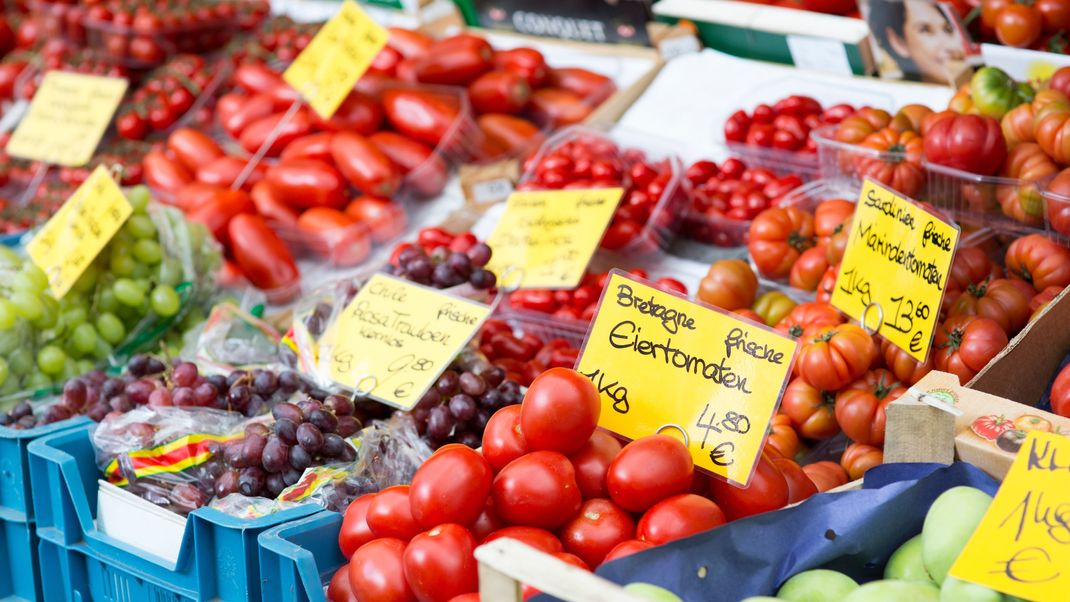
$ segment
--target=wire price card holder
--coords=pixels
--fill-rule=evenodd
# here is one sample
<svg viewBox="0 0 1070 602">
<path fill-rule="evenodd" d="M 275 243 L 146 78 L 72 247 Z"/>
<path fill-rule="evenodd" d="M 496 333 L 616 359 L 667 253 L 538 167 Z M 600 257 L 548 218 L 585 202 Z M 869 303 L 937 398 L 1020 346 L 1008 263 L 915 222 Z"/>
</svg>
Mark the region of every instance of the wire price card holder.
<svg viewBox="0 0 1070 602">
<path fill-rule="evenodd" d="M 346 0 L 336 15 L 326 22 L 308 45 L 283 74 L 283 79 L 295 89 L 304 94 L 311 90 L 314 94 L 305 97 L 312 109 L 324 119 L 329 119 L 352 90 L 357 81 L 367 70 L 376 56 L 388 41 L 389 33 L 372 19 L 353 0 Z"/>
<path fill-rule="evenodd" d="M 48 276 L 51 293 L 59 300 L 65 295 L 132 214 L 133 209 L 110 172 L 103 166 L 98 166 L 86 180 L 32 239 L 27 245 L 27 251 L 34 262 Z"/>
<path fill-rule="evenodd" d="M 696 466 L 736 486 L 747 487 L 755 467 L 769 426 L 790 377 L 798 348 L 797 342 L 773 329 L 674 294 L 656 289 L 647 281 L 628 277 L 622 270 L 613 269 L 604 291 L 575 368 L 594 383 L 603 402 L 598 425 L 631 440 L 656 433 L 680 438 L 690 452 Z"/>
<path fill-rule="evenodd" d="M 925 362 L 930 351 L 941 306 L 960 233 L 958 226 L 890 189 L 866 178 L 853 217 L 849 238 L 830 303 L 856 320 L 871 334 L 879 334 L 920 362 Z"/>
<path fill-rule="evenodd" d="M 72 167 L 79 167 L 89 162 L 128 87 L 128 80 L 57 71 L 51 71 L 46 74 L 25 115 L 13 133 L 7 147 L 7 152 L 14 157 Z"/>
<path fill-rule="evenodd" d="M 333 380 L 354 390 L 356 396 L 366 396 L 404 410 L 413 408 L 475 334 L 492 311 L 492 306 L 449 295 L 437 290 L 384 274 L 374 274 L 326 332 L 320 342 L 319 364 L 323 372 Z"/>
<path fill-rule="evenodd" d="M 486 243 L 495 251 L 487 268 L 496 273 L 504 273 L 507 267 L 516 267 L 524 273 L 522 288 L 568 289 L 578 285 L 609 223 L 624 192 L 622 188 L 531 191 L 514 192 L 508 197 L 505 210 Z"/>
</svg>

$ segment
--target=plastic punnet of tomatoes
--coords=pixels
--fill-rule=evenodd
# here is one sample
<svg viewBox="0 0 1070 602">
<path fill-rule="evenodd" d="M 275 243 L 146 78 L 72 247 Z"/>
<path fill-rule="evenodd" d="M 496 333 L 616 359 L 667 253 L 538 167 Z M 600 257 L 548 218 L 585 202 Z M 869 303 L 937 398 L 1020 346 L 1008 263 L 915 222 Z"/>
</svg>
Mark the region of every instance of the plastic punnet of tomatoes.
<svg viewBox="0 0 1070 602">
<path fill-rule="evenodd" d="M 139 85 L 116 111 L 115 130 L 119 137 L 130 140 L 156 139 L 161 138 L 178 127 L 189 126 L 205 131 L 210 128 L 212 121 L 212 109 L 217 91 L 230 74 L 229 61 L 208 61 L 195 54 L 180 54 L 172 57 L 141 79 Z"/>
<path fill-rule="evenodd" d="M 86 44 L 86 34 L 84 22 L 86 7 L 78 3 L 62 2 L 55 2 L 47 0 L 31 0 L 27 3 L 31 16 L 40 28 L 40 33 L 46 39 L 63 39 L 79 45 Z"/>
<path fill-rule="evenodd" d="M 900 131 L 890 127 L 879 129 L 868 135 L 856 144 L 847 143 L 837 139 L 838 126 L 828 126 L 811 131 L 811 138 L 816 141 L 822 178 L 848 186 L 861 187 L 863 179 L 869 178 L 914 199 L 920 198 L 925 188 L 927 175 L 923 163 L 923 146 L 920 134 L 910 131 Z"/>
<path fill-rule="evenodd" d="M 509 293 L 508 306 L 501 311 L 503 317 L 531 321 L 535 323 L 548 321 L 541 316 L 550 316 L 552 324 L 564 324 L 565 329 L 577 328 L 581 330 L 581 339 L 587 328 L 586 323 L 592 319 L 598 308 L 598 303 L 609 277 L 609 271 L 603 272 L 586 272 L 578 287 L 571 289 L 523 289 Z M 689 295 L 687 286 L 675 278 L 661 277 L 653 281 L 653 286 L 659 289 L 684 295 Z M 646 279 L 650 277 L 647 271 L 641 268 L 633 268 L 627 272 L 634 277 Z"/>
<path fill-rule="evenodd" d="M 551 137 L 534 156 L 525 161 L 523 174 L 518 185 L 517 190 L 548 190 L 621 187 L 625 190 L 619 205 L 600 243 L 601 248 L 628 256 L 647 255 L 670 244 L 679 226 L 679 220 L 688 202 L 689 183 L 684 176 L 682 160 L 670 151 L 672 143 L 618 128 L 609 133 L 582 126 L 572 126 Z"/>
<path fill-rule="evenodd" d="M 720 247 L 739 247 L 745 245 L 751 221 L 763 210 L 777 204 L 786 195 L 803 185 L 803 178 L 795 174 L 788 174 L 778 177 L 772 170 L 762 167 L 749 167 L 742 159 L 730 158 L 719 164 L 709 160 L 697 160 L 689 166 L 684 174 L 690 183 L 690 204 L 683 217 L 682 232 L 686 238 Z"/>
</svg>

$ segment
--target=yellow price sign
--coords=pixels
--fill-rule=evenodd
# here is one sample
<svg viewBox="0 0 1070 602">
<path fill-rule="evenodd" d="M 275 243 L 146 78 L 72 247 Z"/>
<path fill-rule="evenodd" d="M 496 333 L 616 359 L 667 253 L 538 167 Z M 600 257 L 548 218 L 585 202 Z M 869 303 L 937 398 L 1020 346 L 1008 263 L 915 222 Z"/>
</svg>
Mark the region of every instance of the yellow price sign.
<svg viewBox="0 0 1070 602">
<path fill-rule="evenodd" d="M 375 57 L 388 42 L 389 32 L 378 24 L 352 0 L 346 0 L 336 15 L 325 23 L 305 48 L 283 74 L 284 80 L 300 93 L 317 114 L 328 120 L 352 90 L 357 81 L 367 70 Z"/>
<path fill-rule="evenodd" d="M 623 188 L 529 191 L 514 192 L 507 198 L 505 211 L 486 242 L 494 252 L 488 269 L 502 275 L 510 268 L 519 268 L 523 274 L 521 286 L 525 288 L 572 288 L 579 284 L 604 232 L 610 221 L 623 193 Z"/>
<path fill-rule="evenodd" d="M 861 323 L 871 332 L 877 332 L 920 362 L 924 362 L 929 353 L 959 236 L 959 228 L 895 192 L 867 178 L 854 213 L 850 234 L 830 303 Z"/>
<path fill-rule="evenodd" d="M 1035 602 L 1065 600 L 1070 589 L 1070 439 L 1066 435 L 1033 430 L 1029 432 L 1006 477 L 986 513 L 949 572 L 954 577 Z"/>
<path fill-rule="evenodd" d="M 47 72 L 26 113 L 8 142 L 7 151 L 11 156 L 77 168 L 89 162 L 128 86 L 126 79 L 95 76 L 59 71 Z"/>
<path fill-rule="evenodd" d="M 374 274 L 328 330 L 320 342 L 320 362 L 326 362 L 325 370 L 333 380 L 380 401 L 402 409 L 411 409 L 476 332 L 491 311 L 487 305 L 448 295 L 440 291 L 383 274 Z"/>
<path fill-rule="evenodd" d="M 59 300 L 63 297 L 118 231 L 134 210 L 106 168 L 98 166 L 87 179 L 41 229 L 27 245 L 27 250 L 34 263 L 48 275 L 51 293 Z"/>
<path fill-rule="evenodd" d="M 774 330 L 660 290 L 613 269 L 586 339 L 576 369 L 594 383 L 603 401 L 598 425 L 632 440 L 658 432 L 684 439 L 696 465 L 738 486 L 748 485 L 768 429 L 791 372 L 797 348 L 796 341 Z"/>
</svg>

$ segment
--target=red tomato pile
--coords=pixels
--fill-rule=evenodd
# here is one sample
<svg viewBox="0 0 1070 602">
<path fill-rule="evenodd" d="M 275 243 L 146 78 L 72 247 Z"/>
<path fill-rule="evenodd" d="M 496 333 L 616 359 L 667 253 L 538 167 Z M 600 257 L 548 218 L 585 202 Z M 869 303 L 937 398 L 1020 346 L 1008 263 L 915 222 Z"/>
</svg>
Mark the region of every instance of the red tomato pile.
<svg viewBox="0 0 1070 602">
<path fill-rule="evenodd" d="M 550 368 L 570 368 L 574 366 L 580 350 L 567 340 L 562 338 L 554 338 L 547 341 L 529 332 L 517 335 L 511 326 L 502 320 L 492 319 L 485 322 L 478 337 L 479 349 L 494 365 L 506 370 L 506 378 L 527 387 L 540 374 Z"/>
<path fill-rule="evenodd" d="M 509 303 L 513 308 L 549 314 L 556 318 L 588 321 L 592 319 L 597 309 L 598 302 L 609 278 L 608 271 L 596 274 L 587 272 L 584 276 L 579 287 L 569 290 L 529 289 L 518 290 L 510 294 Z M 675 278 L 663 277 L 654 281 L 653 286 L 661 290 L 688 295 L 687 287 Z M 646 270 L 637 268 L 627 271 L 631 276 L 644 279 L 649 278 Z"/>
<path fill-rule="evenodd" d="M 443 602 L 478 599 L 464 596 L 478 591 L 478 577 L 473 552 L 477 545 L 508 536 L 589 571 L 604 562 L 715 528 L 731 520 L 775 509 L 805 499 L 819 490 L 809 476 L 790 459 L 762 454 L 748 489 L 738 488 L 695 471 L 689 451 L 682 443 L 666 435 L 650 435 L 623 446 L 612 436 L 595 428 L 601 408 L 598 393 L 588 379 L 568 368 L 552 368 L 533 381 L 521 405 L 500 409 L 486 425 L 481 453 L 460 445 L 443 446 L 417 470 L 411 485 L 394 486 L 359 498 L 347 508 L 339 538 L 342 553 L 351 560 L 332 579 L 327 596 L 334 602 L 360 600 L 413 600 Z M 528 587 L 524 597 L 537 593 Z"/>
<path fill-rule="evenodd" d="M 746 223 L 774 204 L 782 197 L 803 184 L 802 178 L 794 174 L 777 177 L 770 169 L 747 166 L 741 159 L 731 158 L 718 165 L 714 161 L 704 160 L 697 161 L 687 168 L 686 175 L 691 184 L 690 206 L 683 225 L 684 234 L 690 238 L 722 246 L 739 246 L 745 243 Z M 724 220 L 741 223 L 740 227 L 735 229 L 728 227 Z"/>
<path fill-rule="evenodd" d="M 228 49 L 228 56 L 235 66 L 247 63 L 269 64 L 275 62 L 291 62 L 309 43 L 320 27 L 318 23 L 295 23 L 290 17 L 281 15 L 272 15 L 261 24 L 255 36 L 237 40 Z"/>
<path fill-rule="evenodd" d="M 759 104 L 751 113 L 741 110 L 735 112 L 725 121 L 724 136 L 726 141 L 754 146 L 793 152 L 816 153 L 816 144 L 810 137 L 810 131 L 823 126 L 839 123 L 854 110 L 850 105 L 840 104 L 825 108 L 816 100 L 808 96 L 792 95 L 778 101 L 771 106 L 767 104 Z"/>
<path fill-rule="evenodd" d="M 1031 48 L 1035 50 L 1065 54 L 1067 50 L 1066 34 L 1070 32 L 1070 3 L 1065 0 L 1037 0 L 1028 4 L 1013 2 L 1006 0 L 983 0 L 980 4 L 980 18 L 971 23 L 971 32 L 982 41 L 998 42 L 1004 45 L 1019 48 Z"/>
<path fill-rule="evenodd" d="M 171 58 L 163 65 L 150 73 L 139 88 L 119 107 L 115 120 L 116 133 L 122 138 L 141 141 L 153 133 L 165 131 L 185 116 L 214 77 L 213 70 L 219 66 L 209 67 L 201 56 L 191 54 L 182 54 Z M 208 108 L 203 108 L 203 115 L 188 125 L 207 126 L 210 122 Z"/>
<path fill-rule="evenodd" d="M 112 64 L 89 51 L 80 49 L 61 39 L 45 40 L 35 52 L 23 54 L 16 52 L 6 57 L 0 65 L 0 100 L 8 98 L 28 99 L 32 98 L 47 71 L 54 70 L 121 78 L 130 76 L 128 71 L 121 66 Z M 23 70 L 34 62 L 34 57 L 39 57 L 42 65 L 28 77 L 18 79 Z M 22 84 L 17 90 L 15 84 Z"/>
<path fill-rule="evenodd" d="M 517 189 L 522 190 L 602 188 L 622 187 L 626 190 L 600 243 L 603 248 L 617 251 L 637 244 L 636 252 L 652 251 L 659 242 L 658 230 L 671 228 L 677 206 L 682 210 L 687 194 L 676 181 L 676 165 L 671 157 L 657 160 L 648 157 L 644 151 L 634 148 L 622 148 L 604 135 L 579 133 L 537 156 L 529 158 L 524 165 L 525 175 Z"/>
</svg>

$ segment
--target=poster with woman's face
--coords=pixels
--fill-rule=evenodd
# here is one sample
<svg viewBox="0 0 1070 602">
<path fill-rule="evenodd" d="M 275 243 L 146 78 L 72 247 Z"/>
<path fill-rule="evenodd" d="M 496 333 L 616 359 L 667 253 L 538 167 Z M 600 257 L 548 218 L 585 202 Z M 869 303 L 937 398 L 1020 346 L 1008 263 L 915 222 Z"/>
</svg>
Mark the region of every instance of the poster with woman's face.
<svg viewBox="0 0 1070 602">
<path fill-rule="evenodd" d="M 861 10 L 871 30 L 874 50 L 881 76 L 939 83 L 952 82 L 961 70 L 966 54 L 967 43 L 964 31 L 948 8 L 932 0 L 862 0 Z"/>
</svg>

